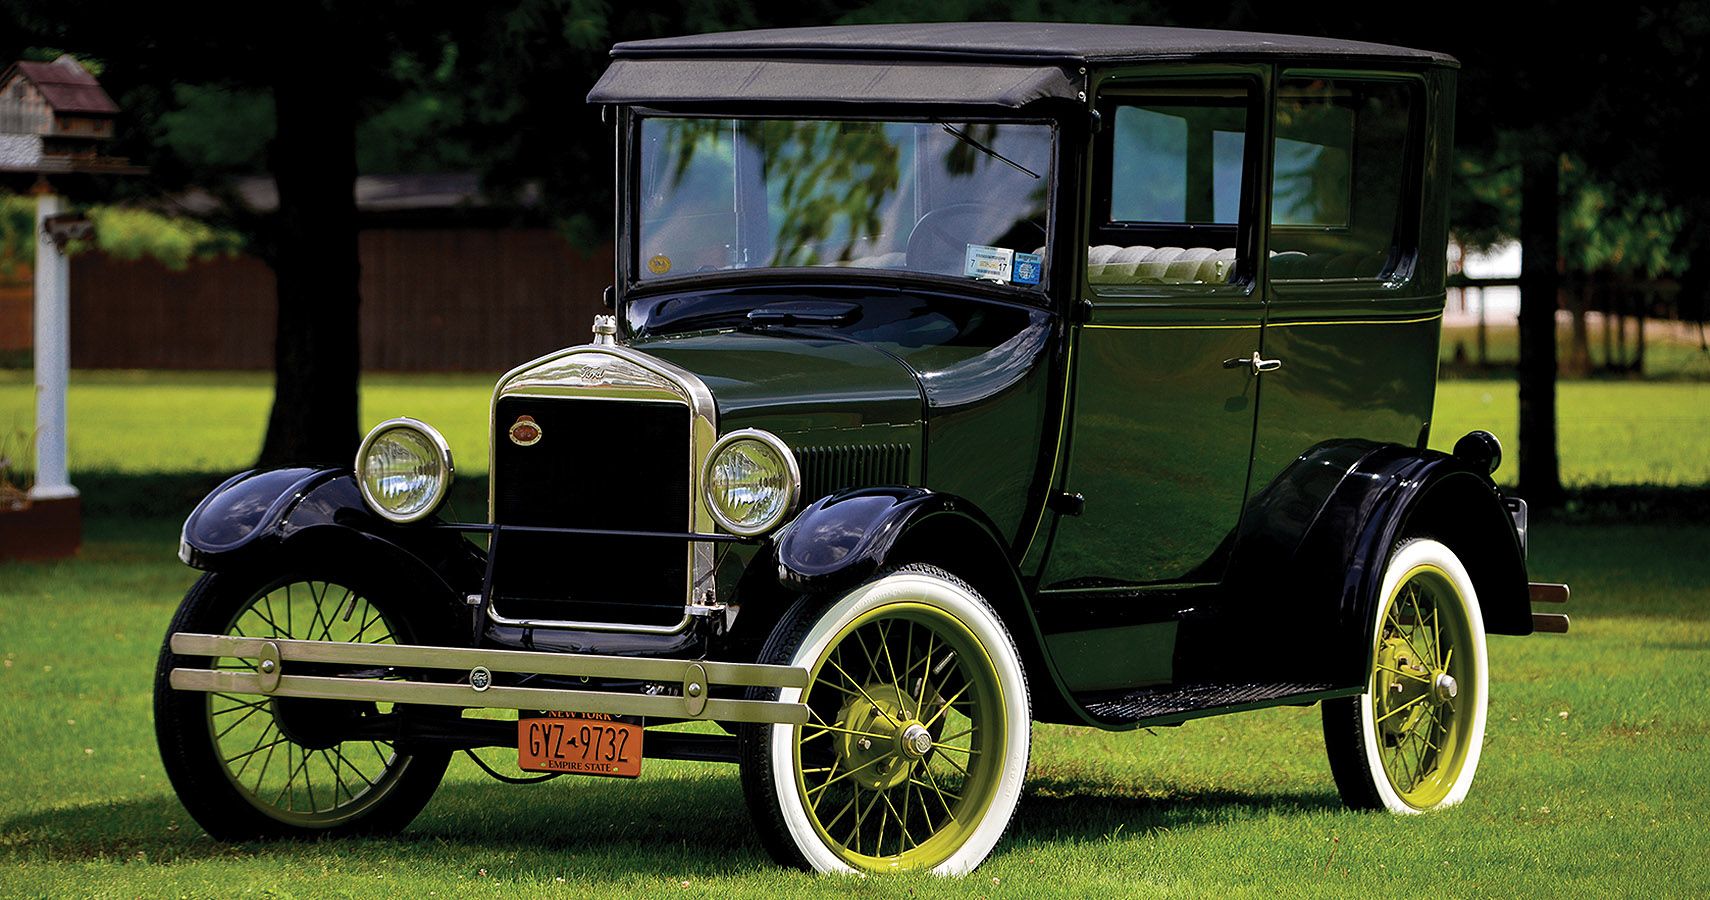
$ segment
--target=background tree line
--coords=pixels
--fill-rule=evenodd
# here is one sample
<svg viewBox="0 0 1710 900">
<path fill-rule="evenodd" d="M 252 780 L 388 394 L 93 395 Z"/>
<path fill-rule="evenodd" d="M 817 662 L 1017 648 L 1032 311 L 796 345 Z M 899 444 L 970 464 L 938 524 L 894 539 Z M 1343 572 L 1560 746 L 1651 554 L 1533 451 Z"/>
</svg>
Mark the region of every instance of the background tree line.
<svg viewBox="0 0 1710 900">
<path fill-rule="evenodd" d="M 117 245 L 197 253 L 236 241 L 273 267 L 279 289 L 275 400 L 260 463 L 347 460 L 358 441 L 357 222 L 352 186 L 357 173 L 478 171 L 489 195 L 505 199 L 531 184 L 540 201 L 514 215 L 552 224 L 583 245 L 605 238 L 611 209 L 610 134 L 582 97 L 604 68 L 611 43 L 635 38 L 753 27 L 916 20 L 1048 20 L 1175 25 L 1329 35 L 1447 51 L 1461 59 L 1454 224 L 1459 239 L 1475 248 L 1518 238 L 1524 253 L 1520 372 L 1522 492 L 1546 505 L 1561 493 L 1555 452 L 1556 299 L 1563 272 L 1677 278 L 1683 315 L 1701 318 L 1710 275 L 1710 175 L 1688 136 L 1710 104 L 1704 77 L 1710 6 L 1684 0 L 1636 4 L 1592 17 L 1559 0 L 1507 5 L 1448 1 L 1423 7 L 1330 1 L 1304 6 L 1242 2 L 1216 7 L 1176 0 L 1053 2 L 875 2 L 683 0 L 633 7 L 591 0 L 518 0 L 489 4 L 371 0 L 285 0 L 240 8 L 215 3 L 112 4 L 87 0 L 0 0 L 0 57 L 47 59 L 68 50 L 89 62 L 124 111 L 118 151 L 151 168 L 151 177 L 103 200 L 163 206 L 162 199 L 194 184 L 220 200 L 183 238 L 143 238 L 164 225 L 132 218 Z M 259 212 L 244 205 L 233 179 L 268 174 L 278 185 L 278 208 Z"/>
</svg>

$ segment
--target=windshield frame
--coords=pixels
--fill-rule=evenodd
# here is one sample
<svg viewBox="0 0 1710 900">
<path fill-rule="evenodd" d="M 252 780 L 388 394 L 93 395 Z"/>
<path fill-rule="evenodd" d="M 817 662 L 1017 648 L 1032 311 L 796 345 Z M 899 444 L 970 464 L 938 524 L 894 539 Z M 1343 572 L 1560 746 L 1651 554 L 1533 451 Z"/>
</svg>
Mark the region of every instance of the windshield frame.
<svg viewBox="0 0 1710 900">
<path fill-rule="evenodd" d="M 757 110 L 753 108 L 664 108 L 648 106 L 627 106 L 618 108 L 618 134 L 615 265 L 619 297 L 681 291 L 693 287 L 720 287 L 740 284 L 821 281 L 928 286 L 937 290 L 956 286 L 1037 306 L 1048 306 L 1061 273 L 1057 272 L 1059 225 L 1064 219 L 1060 205 L 1072 192 L 1061 191 L 1061 173 L 1067 159 L 1064 146 L 1065 124 L 1060 117 L 1034 111 L 1024 115 L 995 115 L 989 108 L 943 107 L 926 114 L 918 108 L 799 108 Z M 645 280 L 639 279 L 641 244 L 638 210 L 641 194 L 642 122 L 656 118 L 878 122 L 960 126 L 971 123 L 1039 125 L 1049 129 L 1049 168 L 1039 176 L 1046 182 L 1045 212 L 1046 260 L 1044 276 L 1038 285 L 1001 284 L 988 280 L 901 269 L 880 269 L 829 265 L 760 267 L 650 276 Z"/>
</svg>

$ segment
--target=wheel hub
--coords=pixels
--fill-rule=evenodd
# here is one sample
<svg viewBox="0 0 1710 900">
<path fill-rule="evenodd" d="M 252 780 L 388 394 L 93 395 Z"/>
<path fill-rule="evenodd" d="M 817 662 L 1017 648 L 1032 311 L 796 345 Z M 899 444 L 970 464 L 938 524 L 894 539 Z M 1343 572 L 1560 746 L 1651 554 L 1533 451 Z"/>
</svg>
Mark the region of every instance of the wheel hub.
<svg viewBox="0 0 1710 900">
<path fill-rule="evenodd" d="M 1433 695 L 1438 703 L 1446 703 L 1456 697 L 1458 693 L 1458 684 L 1452 676 L 1445 672 L 1438 672 L 1432 686 Z"/>
<path fill-rule="evenodd" d="M 917 703 L 894 684 L 869 684 L 862 695 L 851 697 L 840 710 L 837 725 L 841 730 L 836 745 L 841 770 L 852 772 L 850 779 L 866 790 L 883 791 L 904 784 L 917 764 L 932 750 L 933 734 L 919 722 Z"/>
</svg>

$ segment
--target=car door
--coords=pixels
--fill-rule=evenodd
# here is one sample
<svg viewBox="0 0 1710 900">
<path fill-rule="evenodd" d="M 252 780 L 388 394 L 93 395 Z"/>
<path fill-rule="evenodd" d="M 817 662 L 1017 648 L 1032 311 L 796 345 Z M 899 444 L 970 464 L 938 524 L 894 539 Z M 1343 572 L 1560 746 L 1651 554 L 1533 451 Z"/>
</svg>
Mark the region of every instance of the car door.
<svg viewBox="0 0 1710 900">
<path fill-rule="evenodd" d="M 1066 447 L 1059 467 L 1060 514 L 1040 573 L 1039 618 L 1071 689 L 1092 690 L 1169 680 L 1170 652 L 1184 588 L 1216 583 L 1222 574 L 1244 501 L 1258 395 L 1252 359 L 1259 347 L 1264 310 L 1254 280 L 1260 202 L 1255 188 L 1264 131 L 1264 69 L 1165 67 L 1102 79 L 1096 86 L 1101 127 L 1090 153 L 1088 259 L 1072 341 Z"/>
<path fill-rule="evenodd" d="M 1269 301 L 1263 355 L 1281 365 L 1264 380 L 1264 403 L 1258 419 L 1251 490 L 1256 495 L 1266 491 L 1301 456 L 1322 441 L 1350 438 L 1423 447 L 1431 419 L 1445 273 L 1419 270 L 1415 260 L 1441 258 L 1446 202 L 1440 187 L 1426 198 L 1421 175 L 1428 159 L 1447 166 L 1446 128 L 1429 130 L 1425 75 L 1285 68 L 1277 80 L 1267 291 Z M 1422 248 L 1421 239 L 1436 242 L 1436 248 Z"/>
</svg>

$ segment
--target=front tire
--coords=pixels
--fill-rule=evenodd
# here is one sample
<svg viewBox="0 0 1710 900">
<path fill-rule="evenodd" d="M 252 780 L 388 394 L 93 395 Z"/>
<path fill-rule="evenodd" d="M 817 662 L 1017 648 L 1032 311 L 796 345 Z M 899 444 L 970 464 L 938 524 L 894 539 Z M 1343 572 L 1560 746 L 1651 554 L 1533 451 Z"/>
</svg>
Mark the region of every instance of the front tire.
<svg viewBox="0 0 1710 900">
<path fill-rule="evenodd" d="M 218 572 L 205 575 L 188 592 L 171 625 L 159 659 L 155 685 L 155 726 L 162 761 L 173 787 L 191 816 L 215 839 L 234 841 L 353 834 L 391 834 L 403 829 L 429 801 L 449 764 L 448 750 L 402 751 L 385 740 L 343 740 L 365 718 L 397 712 L 372 703 L 175 690 L 168 681 L 173 667 L 254 670 L 254 663 L 240 659 L 179 656 L 170 650 L 170 634 L 184 632 L 270 638 L 416 644 L 433 632 L 419 614 L 411 616 L 395 592 L 365 586 L 362 579 L 304 573 L 280 577 L 248 572 Z"/>
<path fill-rule="evenodd" d="M 836 598 L 804 598 L 783 617 L 760 655 L 763 661 L 807 667 L 811 674 L 808 688 L 779 690 L 777 700 L 805 703 L 811 711 L 809 725 L 748 725 L 742 738 L 742 772 L 746 798 L 764 846 L 782 863 L 824 872 L 923 870 L 954 876 L 971 871 L 991 853 L 1013 817 L 1027 767 L 1031 720 L 1025 676 L 1016 646 L 1000 618 L 974 589 L 939 568 L 912 565 L 882 576 Z"/>
<path fill-rule="evenodd" d="M 1471 579 L 1453 551 L 1437 540 L 1413 539 L 1396 546 L 1386 569 L 1369 647 L 1372 661 L 1364 694 L 1323 703 L 1323 726 L 1332 771 L 1342 799 L 1349 807 L 1412 814 L 1453 806 L 1467 796 L 1480 758 L 1488 703 L 1488 659 L 1482 614 Z"/>
</svg>

